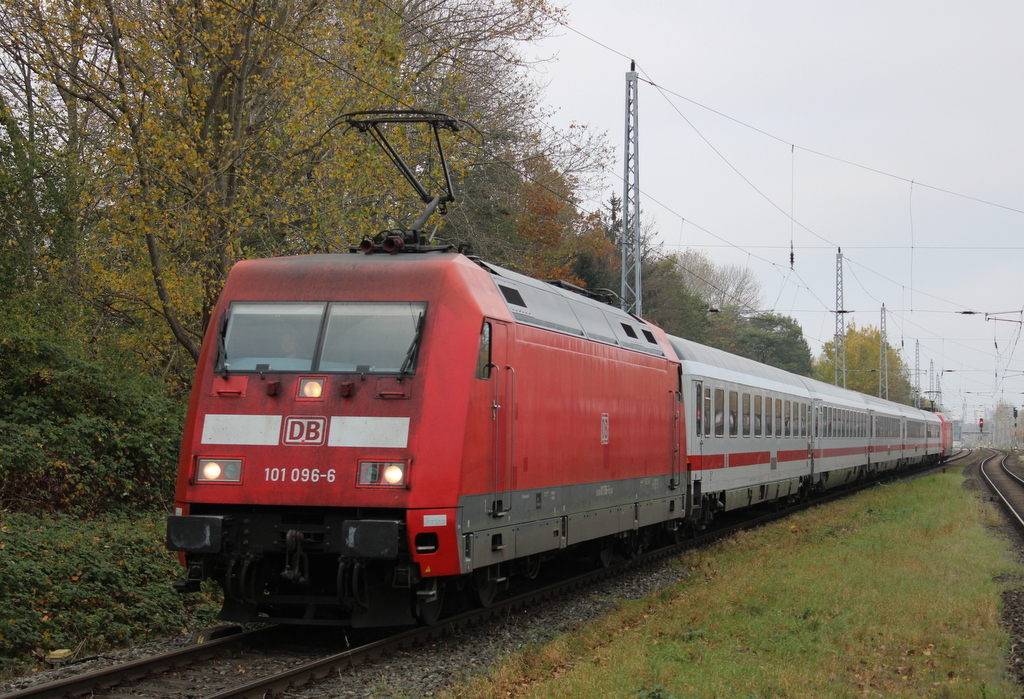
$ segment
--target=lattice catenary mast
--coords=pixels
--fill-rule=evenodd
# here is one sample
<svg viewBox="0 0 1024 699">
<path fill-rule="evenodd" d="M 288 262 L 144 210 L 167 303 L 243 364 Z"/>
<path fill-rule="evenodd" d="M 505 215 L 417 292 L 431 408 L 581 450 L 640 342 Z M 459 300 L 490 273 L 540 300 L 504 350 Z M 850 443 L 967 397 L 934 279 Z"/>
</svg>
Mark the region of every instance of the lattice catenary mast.
<svg viewBox="0 0 1024 699">
<path fill-rule="evenodd" d="M 835 346 L 834 377 L 834 385 L 846 387 L 845 312 L 843 298 L 843 258 L 841 249 L 838 249 L 836 268 L 836 313 Z M 840 385 L 840 376 L 842 381 Z"/>
<path fill-rule="evenodd" d="M 622 259 L 621 270 L 621 308 L 638 316 L 642 316 L 642 291 L 641 268 L 640 230 L 638 133 L 637 110 L 637 74 L 635 70 L 635 62 L 631 62 L 631 69 L 626 74 L 626 87 L 623 194 L 622 228 L 620 242 Z"/>
<path fill-rule="evenodd" d="M 886 311 L 885 306 L 883 303 L 881 307 L 880 328 L 880 346 L 879 369 L 879 397 L 888 400 L 889 385 L 888 384 L 888 352 L 886 322 Z"/>
</svg>

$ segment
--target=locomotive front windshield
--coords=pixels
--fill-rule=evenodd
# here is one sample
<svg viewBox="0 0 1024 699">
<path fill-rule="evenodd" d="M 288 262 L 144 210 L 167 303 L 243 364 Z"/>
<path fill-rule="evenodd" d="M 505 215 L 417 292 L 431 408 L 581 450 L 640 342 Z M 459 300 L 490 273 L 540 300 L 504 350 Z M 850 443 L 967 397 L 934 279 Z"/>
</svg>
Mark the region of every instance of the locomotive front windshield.
<svg viewBox="0 0 1024 699">
<path fill-rule="evenodd" d="M 231 305 L 221 339 L 218 368 L 227 371 L 283 371 L 357 373 L 408 373 L 414 369 L 422 322 L 426 309 L 426 303 L 356 302 L 316 303 L 266 303 L 236 302 Z"/>
</svg>

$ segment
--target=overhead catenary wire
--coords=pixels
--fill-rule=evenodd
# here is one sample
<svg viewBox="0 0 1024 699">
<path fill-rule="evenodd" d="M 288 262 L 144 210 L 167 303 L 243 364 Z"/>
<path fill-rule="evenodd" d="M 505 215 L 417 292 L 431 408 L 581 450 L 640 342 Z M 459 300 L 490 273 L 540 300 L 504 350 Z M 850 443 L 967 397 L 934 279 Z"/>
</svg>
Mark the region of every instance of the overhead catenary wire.
<svg viewBox="0 0 1024 699">
<path fill-rule="evenodd" d="M 914 179 L 893 174 L 879 168 L 868 166 L 797 144 L 778 137 L 765 130 L 753 126 L 741 120 L 707 106 L 660 85 L 644 73 L 642 80 L 661 92 L 666 99 L 671 95 L 767 137 L 790 146 L 792 159 L 797 149 L 801 151 L 887 177 L 907 182 L 913 187 L 914 185 L 1015 213 L 1024 213 L 1021 209 L 938 186 L 920 182 Z M 394 104 L 412 108 L 409 104 L 400 98 L 300 42 L 266 24 L 243 8 L 234 5 L 228 0 L 218 0 L 224 5 L 251 18 L 279 36 L 347 76 L 390 100 Z M 821 247 L 835 247 L 834 243 L 823 236 L 801 224 L 795 217 L 795 174 L 791 179 L 791 194 L 790 211 L 786 212 L 762 192 L 737 168 L 729 163 L 729 167 L 755 191 L 790 220 L 791 233 L 790 248 L 790 265 L 792 269 L 795 250 L 792 229 L 797 225 L 826 244 Z M 747 253 L 748 259 L 755 259 L 763 262 L 782 273 L 781 265 L 751 251 L 759 249 L 771 249 L 778 246 L 743 246 L 734 244 L 712 233 L 708 228 L 698 225 L 658 202 L 662 206 L 681 219 L 681 226 L 689 220 L 690 224 L 720 240 L 727 246 Z M 510 161 L 500 157 L 496 159 L 512 169 L 525 180 L 536 184 L 585 213 L 595 214 L 577 201 L 569 200 L 543 183 L 537 181 Z M 621 57 L 628 58 L 625 54 L 580 32 L 561 19 L 551 16 L 552 20 L 569 30 Z M 823 313 L 828 311 L 827 305 L 814 295 L 810 287 L 799 275 L 795 274 L 802 284 L 799 288 L 809 292 L 822 306 Z M 848 250 L 867 249 L 901 249 L 899 245 L 890 247 L 855 246 L 845 246 Z M 921 246 L 921 249 L 983 249 L 976 246 L 965 248 L 954 246 Z M 928 295 L 943 303 L 964 308 L 961 304 Z M 783 286 L 779 294 L 780 299 L 786 284 L 791 283 L 789 275 L 783 275 Z M 895 283 L 890 279 L 866 266 L 860 265 L 886 280 Z M 384 0 L 378 0 L 383 7 L 395 12 Z M 702 134 L 701 136 L 712 150 L 719 152 Z M 489 155 L 486 148 L 479 144 L 475 144 L 484 154 Z M 1018 249 L 1000 246 L 991 248 L 995 250 Z M 689 123 L 685 116 L 680 111 L 680 117 Z M 911 250 L 918 248 L 912 241 Z M 651 198 L 650 193 L 645 192 L 645 197 Z M 916 312 L 942 312 L 924 310 Z M 854 259 L 849 261 L 858 265 Z M 808 248 L 813 246 L 800 246 Z"/>
</svg>

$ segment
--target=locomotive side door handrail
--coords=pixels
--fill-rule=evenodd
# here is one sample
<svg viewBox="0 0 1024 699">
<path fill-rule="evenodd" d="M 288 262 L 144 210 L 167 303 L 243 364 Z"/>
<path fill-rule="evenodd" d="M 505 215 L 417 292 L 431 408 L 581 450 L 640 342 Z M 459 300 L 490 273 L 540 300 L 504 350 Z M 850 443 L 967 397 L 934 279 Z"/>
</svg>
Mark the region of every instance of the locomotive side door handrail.
<svg viewBox="0 0 1024 699">
<path fill-rule="evenodd" d="M 515 395 L 516 373 L 514 367 L 506 364 L 506 375 L 508 376 L 509 390 L 507 395 L 508 399 L 509 409 L 506 413 L 508 441 L 509 445 L 509 456 L 504 465 L 506 487 L 502 494 L 508 496 L 505 512 L 509 511 L 512 500 L 513 482 L 515 470 Z"/>
<path fill-rule="evenodd" d="M 679 391 L 674 390 L 669 392 L 669 402 L 670 414 L 672 417 L 670 424 L 670 437 L 669 446 L 671 450 L 671 473 L 669 485 L 670 489 L 674 490 L 678 488 L 680 484 L 680 450 L 681 452 L 680 428 L 681 396 Z"/>
<path fill-rule="evenodd" d="M 514 442 L 514 415 L 511 409 L 514 405 L 514 370 L 507 360 L 509 325 L 489 318 L 491 325 L 491 360 L 488 365 L 493 383 L 491 398 L 492 426 L 492 456 L 490 489 L 492 500 L 489 510 L 490 517 L 499 518 L 507 515 L 511 507 L 511 474 L 513 470 Z"/>
<path fill-rule="evenodd" d="M 491 364 L 495 372 L 495 390 L 492 402 L 492 418 L 494 422 L 494 460 L 492 472 L 494 498 L 491 511 L 493 517 L 502 517 L 509 513 L 512 498 L 515 448 L 515 429 L 514 410 L 506 410 L 502 413 L 502 406 L 499 402 L 500 371 L 498 366 Z M 505 366 L 508 379 L 507 407 L 514 407 L 515 385 L 515 369 L 510 365 Z M 504 443 L 501 438 L 503 425 L 507 429 L 503 432 L 507 437 Z M 507 459 L 502 457 L 507 451 Z M 500 483 L 504 483 L 504 487 L 499 488 Z M 502 420 L 498 420 L 500 414 Z"/>
</svg>

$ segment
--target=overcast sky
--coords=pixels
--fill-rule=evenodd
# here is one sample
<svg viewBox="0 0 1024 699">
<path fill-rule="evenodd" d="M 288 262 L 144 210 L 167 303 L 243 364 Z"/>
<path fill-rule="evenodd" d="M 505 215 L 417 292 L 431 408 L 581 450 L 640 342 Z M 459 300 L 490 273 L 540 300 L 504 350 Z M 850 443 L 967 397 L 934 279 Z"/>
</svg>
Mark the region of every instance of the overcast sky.
<svg viewBox="0 0 1024 699">
<path fill-rule="evenodd" d="M 882 303 L 886 304 L 888 338 L 913 370 L 916 341 L 920 341 L 921 390 L 930 391 L 929 366 L 939 373 L 947 412 L 974 418 L 974 410 L 1000 401 L 1024 406 L 1024 349 L 1019 346 L 1024 284 L 1024 3 L 1004 1 L 878 0 L 844 3 L 805 0 L 737 1 L 570 0 L 566 25 L 534 49 L 554 59 L 537 69 L 557 127 L 579 122 L 606 133 L 618 160 L 607 176 L 607 194 L 621 194 L 625 75 L 633 58 L 642 81 L 639 87 L 640 186 L 643 221 L 655 225 L 667 253 L 692 247 L 706 251 L 716 263 L 748 266 L 762 282 L 765 309 L 797 318 L 815 356 L 835 332 L 837 247 L 844 253 L 844 306 L 848 321 L 878 327 Z M 792 271 L 788 263 L 791 241 L 796 255 Z M 984 319 L 995 312 L 1007 323 Z"/>
</svg>

